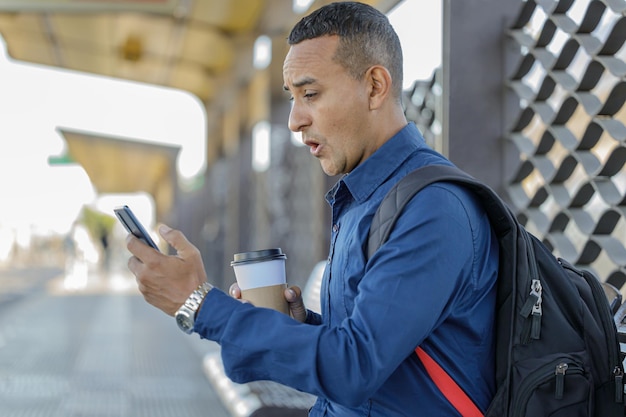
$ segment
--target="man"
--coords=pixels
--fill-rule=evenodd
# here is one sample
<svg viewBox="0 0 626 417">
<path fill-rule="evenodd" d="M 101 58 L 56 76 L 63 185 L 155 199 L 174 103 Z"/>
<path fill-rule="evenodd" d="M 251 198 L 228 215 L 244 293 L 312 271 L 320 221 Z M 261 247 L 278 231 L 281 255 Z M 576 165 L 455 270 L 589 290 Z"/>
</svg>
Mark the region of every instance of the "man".
<svg viewBox="0 0 626 417">
<path fill-rule="evenodd" d="M 436 387 L 413 350 L 419 345 L 446 370 L 484 413 L 494 393 L 494 326 L 495 284 L 498 266 L 498 245 L 482 208 L 469 192 L 454 184 L 440 183 L 425 188 L 411 201 L 395 226 L 388 241 L 369 259 L 365 258 L 368 233 L 373 214 L 387 191 L 406 174 L 423 165 L 451 163 L 426 146 L 416 127 L 406 121 L 401 104 L 402 55 L 398 37 L 384 15 L 367 5 L 348 2 L 329 4 L 306 17 L 294 27 L 287 41 L 291 46 L 283 65 L 284 87 L 294 103 L 289 118 L 289 129 L 302 133 L 302 139 L 327 175 L 345 174 L 327 194 L 333 221 L 329 260 L 324 275 L 321 294 L 322 315 L 304 310 L 299 288 L 285 290 L 293 317 L 237 301 L 239 290 L 235 287 L 231 297 L 205 283 L 207 279 L 198 250 L 178 231 L 162 226 L 159 233 L 178 251 L 176 256 L 161 255 L 129 235 L 127 246 L 134 256 L 128 263 L 146 300 L 172 316 L 181 308 L 191 311 L 191 328 L 202 337 L 220 342 L 225 371 L 236 382 L 269 379 L 318 396 L 318 400 L 310 412 L 310 416 L 450 416 L 459 415 Z"/>
</svg>

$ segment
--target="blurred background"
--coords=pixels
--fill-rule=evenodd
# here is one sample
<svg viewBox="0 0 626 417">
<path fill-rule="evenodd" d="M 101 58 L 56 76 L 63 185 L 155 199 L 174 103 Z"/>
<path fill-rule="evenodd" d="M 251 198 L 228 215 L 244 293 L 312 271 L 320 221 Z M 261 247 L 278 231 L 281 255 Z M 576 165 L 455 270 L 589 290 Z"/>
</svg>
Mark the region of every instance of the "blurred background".
<svg viewBox="0 0 626 417">
<path fill-rule="evenodd" d="M 289 245 L 291 271 L 304 279 L 317 260 L 325 258 L 324 193 L 327 182 L 317 164 L 285 128 L 290 105 L 282 90 L 282 62 L 287 50 L 286 37 L 291 26 L 315 5 L 310 1 L 240 1 L 183 0 L 175 1 L 0 1 L 0 76 L 3 149 L 0 180 L 0 192 L 5 203 L 0 209 L 0 263 L 15 263 L 25 256 L 55 256 L 49 251 L 29 251 L 30 245 L 52 245 L 61 250 L 66 237 L 85 229 L 95 248 L 87 249 L 89 259 L 101 258 L 103 234 L 118 248 L 125 233 L 119 225 L 109 219 L 115 206 L 128 204 L 145 224 L 153 228 L 158 221 L 183 229 L 204 252 L 216 284 L 229 284 L 234 277 L 227 267 L 231 253 L 268 246 Z M 437 2 L 370 1 L 389 14 L 405 44 L 407 88 L 417 79 L 429 79 L 441 62 L 441 4 Z M 304 235 L 313 237 L 310 247 L 293 246 Z M 301 195 L 288 196 L 289 188 L 307 190 Z M 79 246 L 87 245 L 77 236 Z M 279 175 L 269 172 L 276 167 Z"/>
<path fill-rule="evenodd" d="M 281 246 L 286 253 L 288 282 L 305 287 L 317 277 L 328 249 L 330 214 L 323 196 L 337 179 L 326 177 L 316 161 L 286 127 L 290 104 L 282 89 L 282 66 L 289 29 L 303 16 L 329 0 L 0 0 L 0 414 L 9 416 L 302 415 L 313 398 L 273 384 L 234 385 L 222 374 L 218 346 L 179 334 L 170 318 L 144 304 L 126 267 L 125 232 L 113 215 L 113 208 L 127 203 L 166 251 L 154 229 L 160 221 L 180 229 L 200 248 L 211 282 L 225 289 L 235 280 L 229 262 L 235 252 Z M 626 78 L 626 0 L 367 0 L 388 16 L 400 36 L 405 56 L 404 102 L 407 118 L 416 123 L 430 145 L 501 193 L 523 224 L 555 252 L 622 290 L 626 277 Z"/>
</svg>

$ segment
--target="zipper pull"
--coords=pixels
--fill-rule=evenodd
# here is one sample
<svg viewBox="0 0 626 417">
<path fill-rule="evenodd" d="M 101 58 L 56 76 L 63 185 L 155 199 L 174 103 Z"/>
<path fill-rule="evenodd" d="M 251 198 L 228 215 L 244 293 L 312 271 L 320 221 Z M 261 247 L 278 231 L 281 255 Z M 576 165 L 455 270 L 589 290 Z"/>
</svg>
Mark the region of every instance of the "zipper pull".
<svg viewBox="0 0 626 417">
<path fill-rule="evenodd" d="M 527 298 L 519 313 L 522 317 L 526 318 L 531 314 L 533 306 L 534 306 L 538 298 L 537 296 L 533 295 L 532 291 L 529 296 Z"/>
<path fill-rule="evenodd" d="M 533 292 L 537 295 L 537 300 L 533 306 L 532 311 L 532 317 L 531 338 L 536 340 L 540 339 L 541 328 L 542 308 L 542 288 L 541 284 L 539 280 L 533 280 Z"/>
<path fill-rule="evenodd" d="M 616 366 L 613 371 L 615 382 L 615 400 L 618 404 L 623 402 L 624 388 L 623 379 L 624 373 L 622 369 L 618 366 Z"/>
<path fill-rule="evenodd" d="M 536 340 L 540 339 L 541 327 L 541 320 L 542 314 L 540 309 L 538 313 L 533 312 L 532 317 L 532 321 L 530 338 Z"/>
<path fill-rule="evenodd" d="M 535 311 L 537 305 L 541 306 L 542 289 L 541 282 L 537 279 L 533 279 L 531 283 L 531 289 L 529 295 L 521 309 L 519 314 L 526 318 Z"/>
<path fill-rule="evenodd" d="M 531 323 L 526 322 L 522 337 L 522 343 L 527 344 L 532 339 L 536 340 L 540 339 L 542 312 L 542 286 L 539 279 L 533 279 L 531 282 L 531 290 L 524 304 L 520 310 L 519 314 L 528 319 L 530 315 Z"/>
<path fill-rule="evenodd" d="M 555 373 L 556 377 L 556 384 L 555 397 L 558 401 L 563 398 L 564 390 L 564 385 L 565 375 L 568 368 L 568 363 L 559 363 L 556 367 Z"/>
</svg>

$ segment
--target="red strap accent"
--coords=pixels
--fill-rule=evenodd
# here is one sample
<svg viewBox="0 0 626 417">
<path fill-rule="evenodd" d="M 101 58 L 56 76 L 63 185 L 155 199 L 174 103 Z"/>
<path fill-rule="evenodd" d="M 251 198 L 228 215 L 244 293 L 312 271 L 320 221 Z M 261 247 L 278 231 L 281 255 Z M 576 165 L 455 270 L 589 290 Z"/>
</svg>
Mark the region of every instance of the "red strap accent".
<svg viewBox="0 0 626 417">
<path fill-rule="evenodd" d="M 415 351 L 432 380 L 446 398 L 463 417 L 483 417 L 482 413 L 473 402 L 440 365 L 419 346 L 415 350 Z"/>
</svg>

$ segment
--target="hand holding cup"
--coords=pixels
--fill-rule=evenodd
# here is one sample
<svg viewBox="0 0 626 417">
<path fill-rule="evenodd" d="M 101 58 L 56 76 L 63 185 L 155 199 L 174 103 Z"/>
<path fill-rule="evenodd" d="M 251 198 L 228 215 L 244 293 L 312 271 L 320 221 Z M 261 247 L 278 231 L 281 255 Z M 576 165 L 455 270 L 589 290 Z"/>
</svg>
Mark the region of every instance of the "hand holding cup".
<svg viewBox="0 0 626 417">
<path fill-rule="evenodd" d="M 234 270 L 238 286 L 241 291 L 241 297 L 258 307 L 271 308 L 289 315 L 289 306 L 284 294 L 287 287 L 285 271 L 285 264 L 286 256 L 280 248 L 275 248 L 239 253 L 235 254 L 231 265 Z"/>
<path fill-rule="evenodd" d="M 297 286 L 287 287 L 284 293 L 285 298 L 288 304 L 291 317 L 302 323 L 306 322 L 307 316 L 307 310 L 302 297 L 302 290 Z M 234 298 L 247 303 L 249 301 L 242 298 L 242 293 L 236 281 L 229 287 L 229 294 Z"/>
</svg>

